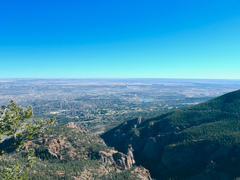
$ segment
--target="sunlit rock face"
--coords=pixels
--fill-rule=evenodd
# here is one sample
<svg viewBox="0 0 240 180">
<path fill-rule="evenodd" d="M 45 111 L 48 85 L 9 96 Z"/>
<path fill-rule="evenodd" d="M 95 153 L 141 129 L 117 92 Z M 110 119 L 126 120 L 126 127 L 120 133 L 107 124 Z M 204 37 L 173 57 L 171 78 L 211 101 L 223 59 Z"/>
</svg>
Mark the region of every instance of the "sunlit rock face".
<svg viewBox="0 0 240 180">
<path fill-rule="evenodd" d="M 119 170 L 126 170 L 131 168 L 135 163 L 134 157 L 132 151 L 134 150 L 130 147 L 128 150 L 128 151 L 127 155 L 117 151 L 113 150 L 109 151 L 110 152 L 100 151 L 99 153 L 100 159 L 102 163 L 111 165 L 111 166 L 115 167 Z"/>
</svg>

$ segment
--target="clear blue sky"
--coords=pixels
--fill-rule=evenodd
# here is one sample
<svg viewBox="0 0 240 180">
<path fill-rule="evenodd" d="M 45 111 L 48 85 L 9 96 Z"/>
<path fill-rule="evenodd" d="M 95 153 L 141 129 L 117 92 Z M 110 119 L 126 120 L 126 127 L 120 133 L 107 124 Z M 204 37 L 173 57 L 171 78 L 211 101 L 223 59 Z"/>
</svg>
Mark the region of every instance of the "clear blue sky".
<svg viewBox="0 0 240 180">
<path fill-rule="evenodd" d="M 240 0 L 234 0 L 144 0 L 56 0 L 0 0 L 0 78 L 189 78 L 212 79 L 240 79 Z"/>
</svg>

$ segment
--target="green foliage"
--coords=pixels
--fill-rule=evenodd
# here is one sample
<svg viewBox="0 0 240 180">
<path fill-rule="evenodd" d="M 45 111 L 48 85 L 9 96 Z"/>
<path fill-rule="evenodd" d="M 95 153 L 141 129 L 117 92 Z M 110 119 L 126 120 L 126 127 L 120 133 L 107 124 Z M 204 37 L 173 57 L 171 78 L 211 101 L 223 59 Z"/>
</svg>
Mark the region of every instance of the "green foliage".
<svg viewBox="0 0 240 180">
<path fill-rule="evenodd" d="M 109 179 L 114 180 L 135 180 L 136 178 L 131 172 L 132 169 L 128 169 L 130 170 L 124 171 L 119 173 L 115 171 L 112 172 L 107 175 L 102 176 L 101 179 L 102 180 L 111 180 Z"/>
<path fill-rule="evenodd" d="M 71 179 L 72 176 L 80 176 L 82 172 L 86 169 L 92 169 L 97 172 L 101 164 L 98 160 L 98 151 L 106 151 L 110 148 L 97 136 L 85 132 L 78 129 L 68 127 L 64 126 L 59 126 L 55 127 L 51 127 L 51 131 L 46 132 L 39 137 L 37 136 L 33 136 L 33 139 L 28 147 L 32 147 L 35 151 L 34 154 L 38 160 L 32 166 L 29 172 L 27 177 L 31 180 L 41 179 L 42 180 L 54 179 L 58 180 Z M 16 159 L 21 166 L 27 163 L 24 157 L 24 151 L 19 151 L 21 152 L 12 154 L 12 159 Z M 0 168 L 6 166 L 11 166 L 16 162 L 9 160 L 0 161 Z M 52 149 L 50 148 L 50 144 L 54 142 L 61 144 L 61 147 L 57 153 Z M 53 156 L 49 153 L 49 149 L 54 153 L 61 155 L 62 158 L 57 158 Z"/>
<path fill-rule="evenodd" d="M 0 114 L 0 141 L 2 135 L 14 138 L 14 142 L 9 146 L 1 150 L 1 155 L 5 154 L 7 149 L 14 148 L 18 151 L 22 148 L 25 142 L 32 139 L 34 135 L 42 135 L 45 131 L 49 131 L 48 126 L 54 123 L 55 117 L 51 119 L 47 119 L 43 120 L 38 118 L 32 120 L 33 116 L 33 111 L 31 106 L 26 110 L 16 105 L 12 99 L 9 104 L 1 107 Z M 1 178 L 4 180 L 8 180 L 17 179 L 21 180 L 23 179 L 27 179 L 28 170 L 33 164 L 35 162 L 34 151 L 35 150 L 31 149 L 25 153 L 27 161 L 24 165 L 20 165 L 17 161 L 14 165 L 4 169 Z"/>
<path fill-rule="evenodd" d="M 181 110 L 169 112 L 153 118 L 146 119 L 140 124 L 136 126 L 136 119 L 128 121 L 105 133 L 101 136 L 109 146 L 113 146 L 120 151 L 125 151 L 124 147 L 127 147 L 125 143 L 131 143 L 133 147 L 137 163 L 142 165 L 150 170 L 152 176 L 163 179 L 167 179 L 171 178 L 178 179 L 186 179 L 205 170 L 209 171 L 209 162 L 214 157 L 211 155 L 218 151 L 222 151 L 227 147 L 235 149 L 231 153 L 227 153 L 223 157 L 215 158 L 214 162 L 218 164 L 214 171 L 219 173 L 222 172 L 232 175 L 231 179 L 240 176 L 239 170 L 240 158 L 239 154 L 240 150 L 240 90 L 238 90 L 224 95 L 206 102 Z M 156 154 L 153 157 L 144 155 L 142 147 L 150 141 L 153 148 L 149 154 Z M 165 163 L 169 167 L 165 169 L 160 169 Z M 139 144 L 143 145 L 141 148 Z"/>
</svg>

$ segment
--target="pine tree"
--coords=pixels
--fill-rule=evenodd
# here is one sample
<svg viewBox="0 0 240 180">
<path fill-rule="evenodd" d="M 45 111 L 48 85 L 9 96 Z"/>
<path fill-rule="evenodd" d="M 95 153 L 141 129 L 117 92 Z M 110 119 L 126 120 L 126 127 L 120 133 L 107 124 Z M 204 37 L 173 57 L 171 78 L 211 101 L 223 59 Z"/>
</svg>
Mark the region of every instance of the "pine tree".
<svg viewBox="0 0 240 180">
<path fill-rule="evenodd" d="M 20 151 L 26 141 L 33 139 L 33 136 L 36 135 L 40 136 L 42 134 L 46 131 L 51 130 L 47 128 L 49 125 L 53 124 L 56 118 L 54 117 L 50 119 L 44 119 L 44 120 L 37 118 L 33 119 L 33 110 L 31 105 L 27 110 L 16 105 L 12 99 L 9 104 L 1 107 L 0 112 L 0 141 L 2 140 L 1 137 L 3 135 L 14 138 L 14 142 L 7 148 L 0 151 L 1 156 L 6 153 L 6 150 L 10 148 L 16 148 L 16 151 Z M 27 160 L 25 164 L 21 165 L 17 162 L 13 165 L 4 169 L 1 179 L 4 180 L 22 180 L 28 179 L 27 174 L 28 176 L 28 170 L 33 164 L 35 160 L 34 153 L 34 149 L 30 149 L 26 152 L 25 156 Z"/>
</svg>

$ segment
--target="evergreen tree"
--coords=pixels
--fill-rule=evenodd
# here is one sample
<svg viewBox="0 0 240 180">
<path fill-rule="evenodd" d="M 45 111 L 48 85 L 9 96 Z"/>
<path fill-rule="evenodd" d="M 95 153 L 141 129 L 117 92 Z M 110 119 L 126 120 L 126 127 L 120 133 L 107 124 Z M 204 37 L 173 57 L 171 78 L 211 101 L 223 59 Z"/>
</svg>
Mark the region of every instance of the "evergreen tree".
<svg viewBox="0 0 240 180">
<path fill-rule="evenodd" d="M 44 120 L 37 118 L 33 119 L 33 110 L 31 105 L 27 110 L 16 105 L 12 99 L 9 104 L 1 107 L 0 112 L 0 141 L 2 140 L 1 137 L 3 135 L 14 138 L 14 142 L 8 147 L 0 151 L 0 155 L 5 154 L 7 149 L 14 148 L 18 151 L 22 148 L 25 142 L 32 139 L 34 135 L 40 135 L 46 131 L 49 131 L 48 126 L 54 123 L 56 118 L 54 117 L 50 119 L 44 119 Z M 4 180 L 14 180 L 18 179 L 19 180 L 28 179 L 27 174 L 28 174 L 28 170 L 33 164 L 35 160 L 34 154 L 34 150 L 31 149 L 26 152 L 25 156 L 27 160 L 25 164 L 21 165 L 17 162 L 13 165 L 4 169 L 1 179 Z"/>
</svg>

